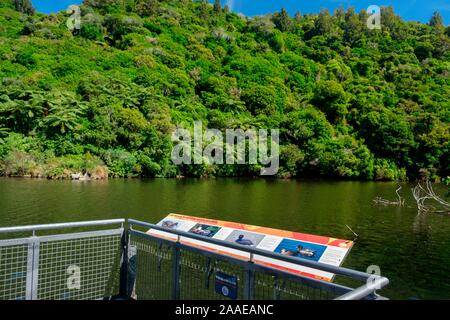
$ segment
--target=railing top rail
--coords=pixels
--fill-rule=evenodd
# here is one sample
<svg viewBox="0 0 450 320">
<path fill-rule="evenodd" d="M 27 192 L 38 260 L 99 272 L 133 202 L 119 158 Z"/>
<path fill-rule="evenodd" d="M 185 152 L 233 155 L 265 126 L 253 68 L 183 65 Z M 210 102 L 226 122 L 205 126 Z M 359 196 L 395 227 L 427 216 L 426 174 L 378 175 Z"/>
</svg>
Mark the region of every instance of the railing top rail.
<svg viewBox="0 0 450 320">
<path fill-rule="evenodd" d="M 121 224 L 125 223 L 125 219 L 109 219 L 107 220 L 84 221 L 76 222 L 61 223 L 47 224 L 31 225 L 0 228 L 0 234 L 5 233 L 31 232 L 42 230 L 49 230 L 70 228 L 81 227 L 101 226 L 108 225 Z"/>
<path fill-rule="evenodd" d="M 335 300 L 357 300 L 362 299 L 373 293 L 377 290 L 384 287 L 389 284 L 389 280 L 387 278 L 383 277 L 379 277 L 371 281 L 370 281 L 362 286 L 336 298 Z"/>
<path fill-rule="evenodd" d="M 202 241 L 221 246 L 239 250 L 245 252 L 279 260 L 323 271 L 345 276 L 362 281 L 365 281 L 371 277 L 374 279 L 387 279 L 379 276 L 366 273 L 346 268 L 334 266 L 322 263 L 304 259 L 300 259 L 268 251 L 223 241 L 189 233 L 160 226 L 132 219 L 127 219 L 128 222 L 131 228 L 134 225 L 174 234 L 180 236 Z"/>
</svg>

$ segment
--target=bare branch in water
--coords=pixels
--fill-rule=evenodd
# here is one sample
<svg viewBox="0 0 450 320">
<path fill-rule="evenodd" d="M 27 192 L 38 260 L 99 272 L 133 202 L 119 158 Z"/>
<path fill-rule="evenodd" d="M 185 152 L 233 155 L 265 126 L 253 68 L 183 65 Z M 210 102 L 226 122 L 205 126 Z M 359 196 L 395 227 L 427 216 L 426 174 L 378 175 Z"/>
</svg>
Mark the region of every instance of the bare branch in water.
<svg viewBox="0 0 450 320">
<path fill-rule="evenodd" d="M 355 238 L 355 241 L 358 236 L 359 238 L 359 235 L 355 232 L 354 232 L 352 228 L 346 224 L 346 227 L 354 234 Z"/>
<path fill-rule="evenodd" d="M 382 205 L 386 206 L 391 205 L 400 206 L 404 206 L 405 202 L 405 199 L 401 197 L 401 196 L 399 193 L 402 188 L 400 185 L 399 185 L 397 189 L 396 188 L 397 201 L 392 201 L 379 197 L 377 197 L 373 200 L 376 205 Z"/>
<path fill-rule="evenodd" d="M 438 196 L 436 194 L 433 189 L 431 182 L 427 180 L 424 187 L 420 182 L 412 189 L 413 195 L 417 203 L 419 213 L 422 212 L 431 212 L 446 213 L 450 213 L 450 204 Z M 437 208 L 430 204 L 425 202 L 428 200 L 432 200 L 438 204 L 440 208 Z"/>
</svg>

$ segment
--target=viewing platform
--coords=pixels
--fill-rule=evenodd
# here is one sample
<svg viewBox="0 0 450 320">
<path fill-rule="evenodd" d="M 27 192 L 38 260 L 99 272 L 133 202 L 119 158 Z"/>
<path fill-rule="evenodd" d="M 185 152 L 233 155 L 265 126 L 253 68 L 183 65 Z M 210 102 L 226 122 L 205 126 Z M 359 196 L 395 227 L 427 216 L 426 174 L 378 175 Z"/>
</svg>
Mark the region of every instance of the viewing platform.
<svg viewBox="0 0 450 320">
<path fill-rule="evenodd" d="M 272 252 L 235 243 L 215 239 L 133 219 L 115 219 L 109 220 L 64 223 L 0 228 L 0 300 L 84 300 L 109 299 L 208 300 L 230 299 L 245 300 L 281 300 L 294 299 L 301 300 L 332 299 L 343 300 L 366 299 L 386 299 L 375 292 L 390 283 L 387 278 L 354 270 Z M 353 287 L 316 279 L 254 262 L 255 256 L 268 258 L 333 274 L 359 284 Z M 244 252 L 249 256 L 245 259 L 186 244 L 182 239 L 206 243 Z M 148 233 L 148 229 L 171 234 L 170 239 Z"/>
</svg>

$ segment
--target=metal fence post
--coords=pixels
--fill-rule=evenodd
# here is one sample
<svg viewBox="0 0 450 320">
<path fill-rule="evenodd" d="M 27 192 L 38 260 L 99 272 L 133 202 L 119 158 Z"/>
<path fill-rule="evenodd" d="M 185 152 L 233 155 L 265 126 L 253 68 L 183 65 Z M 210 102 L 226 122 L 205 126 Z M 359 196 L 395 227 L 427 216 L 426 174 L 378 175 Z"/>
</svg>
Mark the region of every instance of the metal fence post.
<svg viewBox="0 0 450 320">
<path fill-rule="evenodd" d="M 32 300 L 36 300 L 38 299 L 39 271 L 40 250 L 40 240 L 37 236 L 35 239 L 34 237 L 33 261 L 33 275 L 32 296 Z"/>
<path fill-rule="evenodd" d="M 32 289 L 33 283 L 33 264 L 34 248 L 34 244 L 30 237 L 30 242 L 28 243 L 27 260 L 27 266 L 26 287 L 26 294 L 25 299 L 28 300 L 32 300 L 32 296 L 33 288 Z"/>
<path fill-rule="evenodd" d="M 181 272 L 180 263 L 180 237 L 178 237 L 178 241 L 174 244 L 173 249 L 172 270 L 173 274 L 172 293 L 172 299 L 175 300 L 179 300 L 180 298 L 180 270 Z"/>
<path fill-rule="evenodd" d="M 255 274 L 254 269 L 253 254 L 251 254 L 248 263 L 246 267 L 245 277 L 244 288 L 244 299 L 247 300 L 254 300 L 255 298 Z"/>
<path fill-rule="evenodd" d="M 127 228 L 125 228 L 123 232 L 122 239 L 121 238 L 122 257 L 123 255 L 122 263 L 120 269 L 120 282 L 119 295 L 122 297 L 128 297 L 129 299 L 128 284 L 128 270 L 129 272 L 128 263 L 129 259 L 128 254 L 129 233 Z"/>
<path fill-rule="evenodd" d="M 26 293 L 25 300 L 37 300 L 38 286 L 39 264 L 39 254 L 40 248 L 39 237 L 33 236 L 29 238 L 27 257 L 27 265 L 26 288 Z"/>
</svg>

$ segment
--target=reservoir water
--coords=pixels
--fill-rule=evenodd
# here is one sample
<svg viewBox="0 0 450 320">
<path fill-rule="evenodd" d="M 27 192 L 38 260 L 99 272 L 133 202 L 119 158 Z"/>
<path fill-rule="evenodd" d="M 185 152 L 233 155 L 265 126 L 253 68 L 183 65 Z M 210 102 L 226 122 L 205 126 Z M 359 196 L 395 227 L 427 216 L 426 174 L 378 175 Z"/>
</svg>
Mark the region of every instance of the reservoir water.
<svg viewBox="0 0 450 320">
<path fill-rule="evenodd" d="M 355 244 L 343 266 L 364 271 L 371 265 L 379 265 L 382 274 L 390 279 L 390 285 L 379 293 L 393 299 L 450 299 L 450 215 L 436 214 L 418 214 L 410 189 L 411 185 L 403 184 L 402 194 L 407 199 L 404 207 L 379 207 L 374 205 L 372 200 L 378 196 L 395 200 L 396 183 L 245 179 L 176 179 L 83 181 L 55 181 L 0 178 L 0 227 L 20 225 L 116 218 L 133 218 L 155 223 L 170 213 L 177 213 L 231 221 L 346 239 L 355 240 Z M 442 196 L 446 193 L 445 187 L 437 186 L 435 190 Z M 358 235 L 357 239 L 347 225 Z"/>
</svg>

